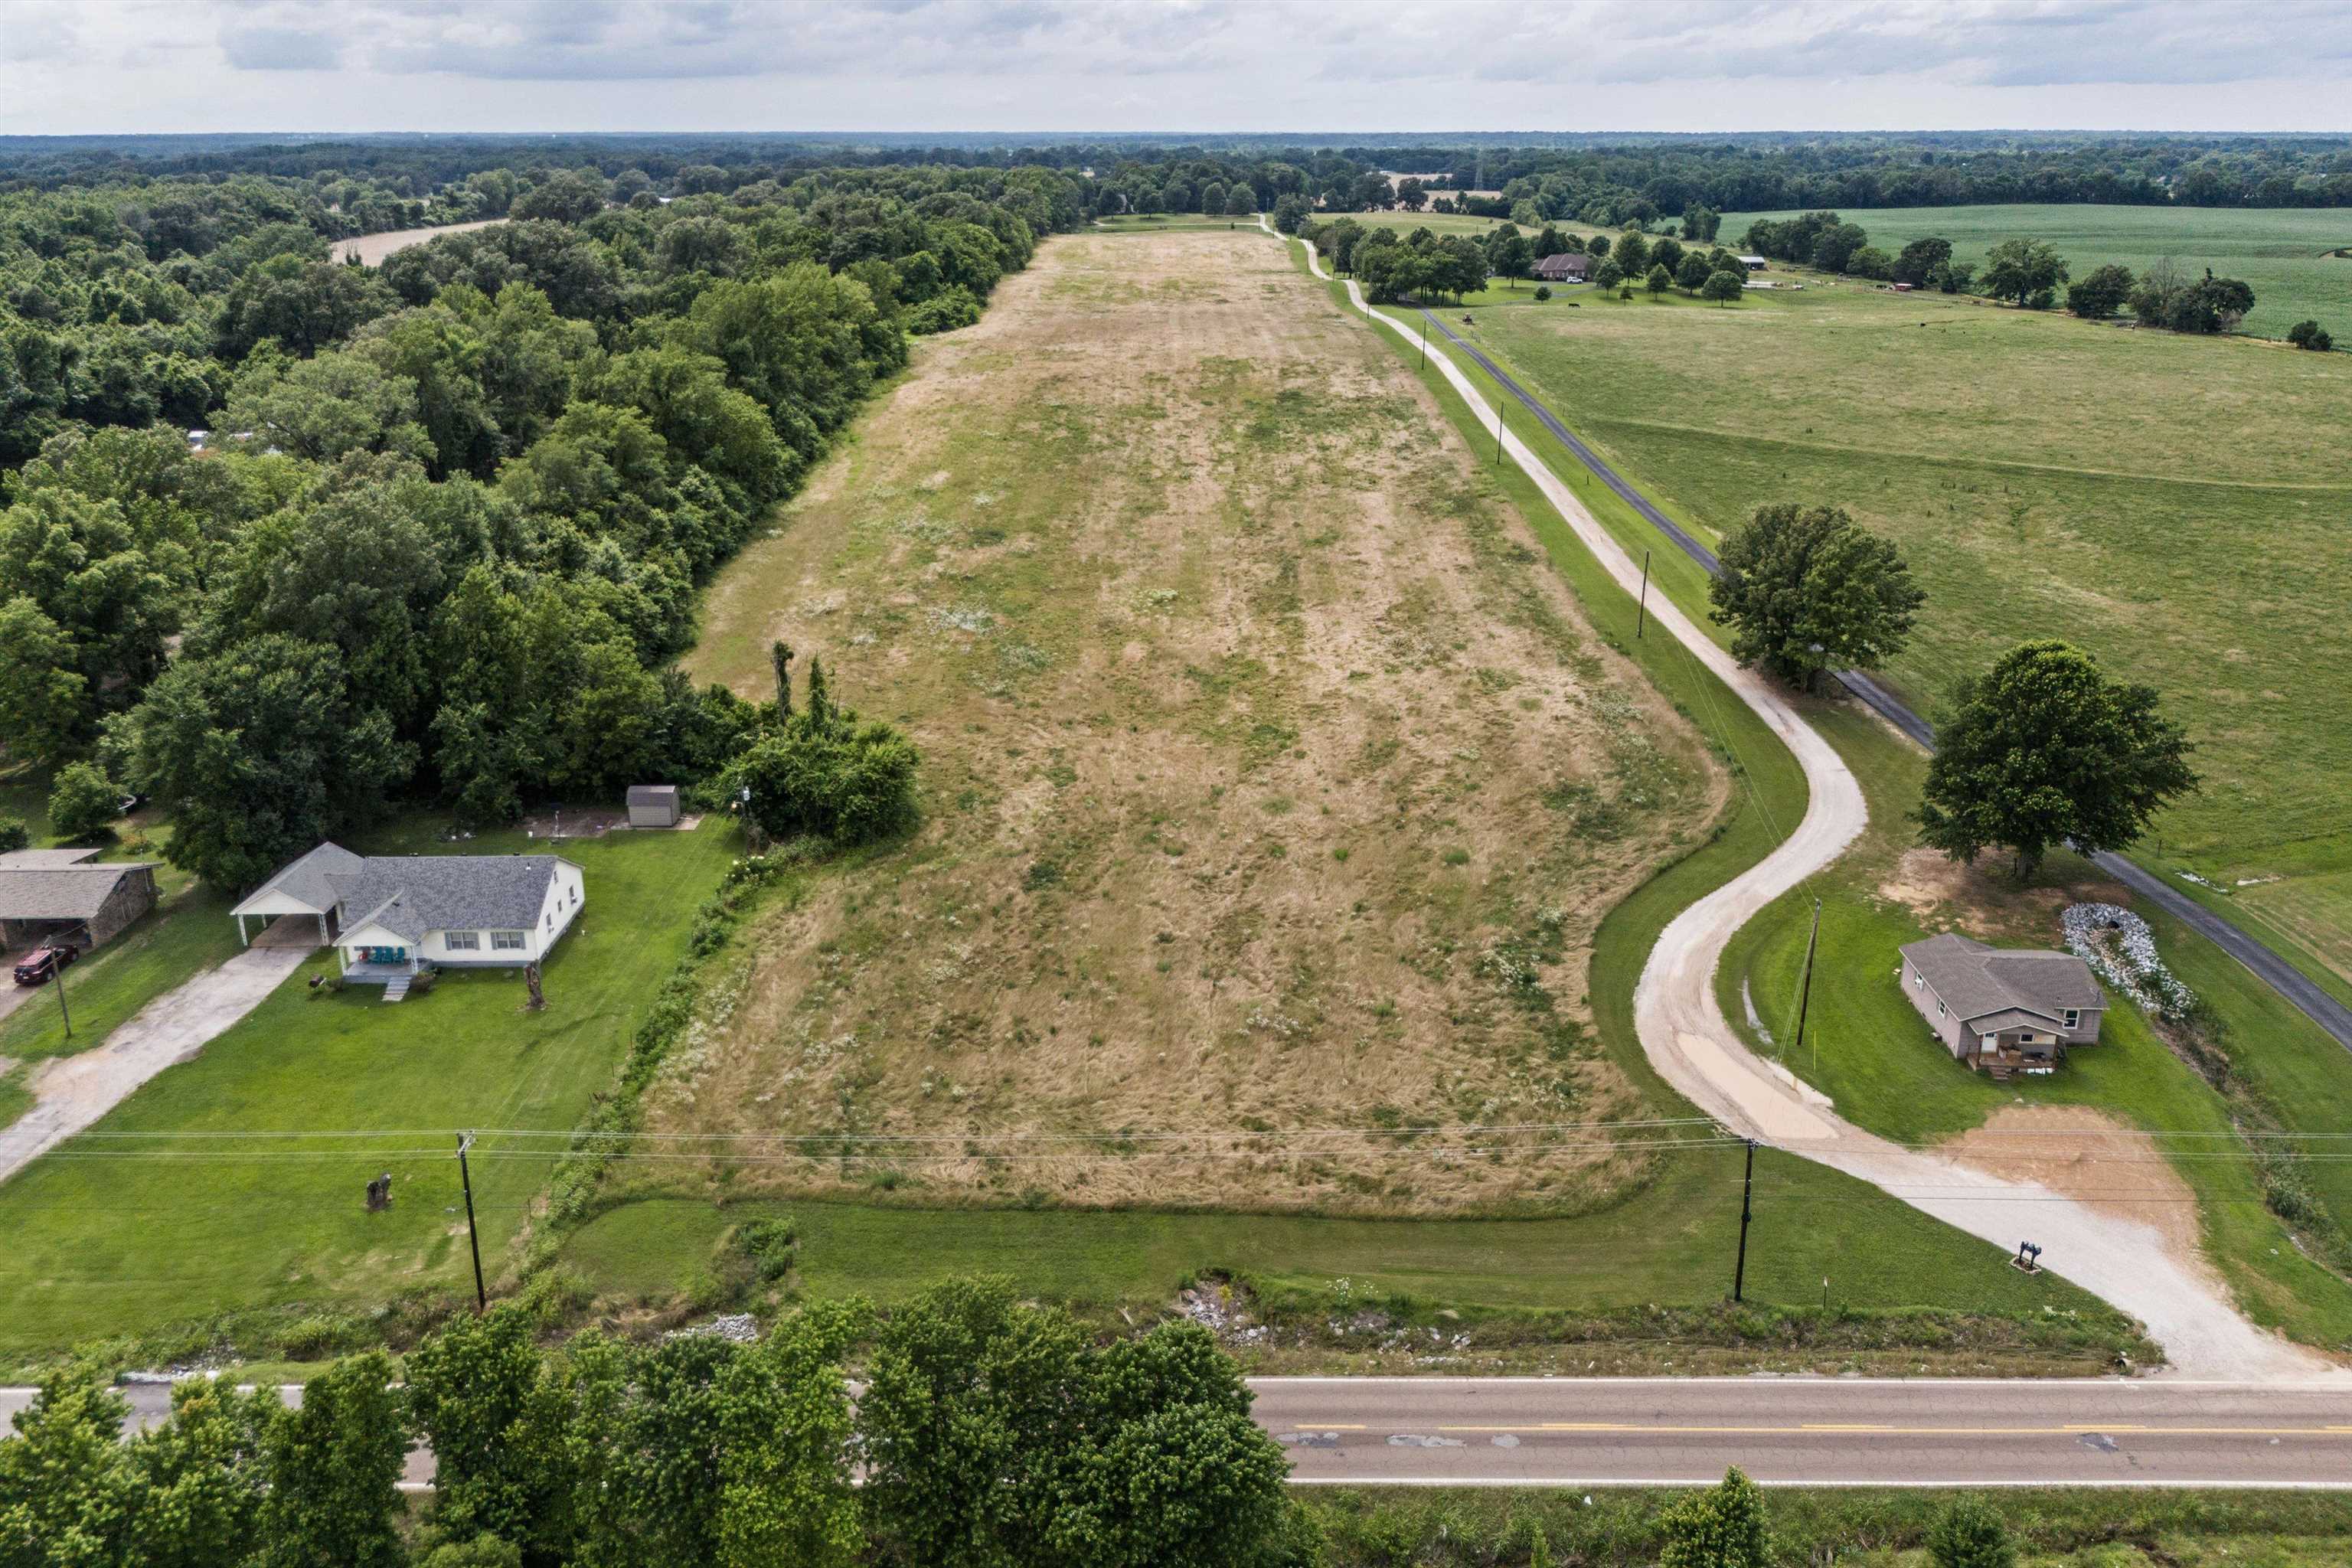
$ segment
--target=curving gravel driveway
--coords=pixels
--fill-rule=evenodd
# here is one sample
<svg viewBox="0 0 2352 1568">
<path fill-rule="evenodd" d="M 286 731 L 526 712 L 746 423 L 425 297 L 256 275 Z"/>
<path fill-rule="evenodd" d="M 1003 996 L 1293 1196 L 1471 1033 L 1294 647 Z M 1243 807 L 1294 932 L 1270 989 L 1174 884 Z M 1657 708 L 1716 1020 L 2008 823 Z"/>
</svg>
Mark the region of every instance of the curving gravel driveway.
<svg viewBox="0 0 2352 1568">
<path fill-rule="evenodd" d="M 1738 1133 L 1845 1172 L 1958 1228 L 2010 1250 L 2029 1237 L 2045 1247 L 2047 1266 L 2142 1321 L 2179 1373 L 2242 1381 L 2294 1381 L 2326 1376 L 2352 1381 L 2351 1373 L 2246 1321 L 2202 1258 L 2172 1257 L 2154 1229 L 2095 1210 L 2036 1184 L 2005 1180 L 1877 1137 L 1841 1119 L 1824 1096 L 1749 1050 L 1721 1013 L 1712 981 L 1725 947 L 1737 930 L 1777 898 L 1838 858 L 1868 822 L 1862 788 L 1838 753 L 1761 677 L 1741 667 L 1669 601 L 1652 597 L 1650 616 L 1762 719 L 1794 753 L 1809 781 L 1807 814 L 1766 858 L 1684 910 L 1663 931 L 1636 985 L 1635 1028 L 1649 1060 L 1681 1094 Z M 1600 563 L 1629 595 L 1638 591 L 1640 567 L 1545 461 L 1505 426 L 1501 442 Z M 1498 413 L 1441 346 L 1431 342 L 1427 353 L 1477 418 L 1493 427 Z M 1371 310 L 1353 280 L 1347 284 L 1350 304 L 1372 321 L 1419 346 L 1405 326 Z M 1313 275 L 1328 282 L 1314 246 L 1303 241 Z"/>
<path fill-rule="evenodd" d="M 207 1043 L 242 1018 L 301 964 L 312 950 L 299 947 L 253 947 L 156 998 L 116 1029 L 100 1046 L 73 1056 L 53 1058 L 36 1069 L 28 1087 L 37 1101 L 18 1121 L 0 1131 L 0 1183 L 58 1143 L 89 1127 L 163 1068 L 196 1056 Z"/>
</svg>

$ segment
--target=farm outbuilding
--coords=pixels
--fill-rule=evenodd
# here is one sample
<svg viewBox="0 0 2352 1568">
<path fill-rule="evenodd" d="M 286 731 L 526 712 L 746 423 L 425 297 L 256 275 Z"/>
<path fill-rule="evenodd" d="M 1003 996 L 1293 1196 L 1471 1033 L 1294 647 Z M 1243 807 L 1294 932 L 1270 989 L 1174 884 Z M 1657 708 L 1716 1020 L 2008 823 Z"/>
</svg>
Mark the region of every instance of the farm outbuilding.
<svg viewBox="0 0 2352 1568">
<path fill-rule="evenodd" d="M 679 793 L 677 785 L 631 785 L 625 794 L 629 826 L 634 828 L 667 828 L 676 826 L 681 818 Z"/>
<path fill-rule="evenodd" d="M 152 907 L 158 896 L 152 862 L 87 864 L 89 852 L 27 850 L 0 858 L 0 948 L 13 950 L 49 937 L 59 937 L 84 950 L 104 943 Z"/>
</svg>

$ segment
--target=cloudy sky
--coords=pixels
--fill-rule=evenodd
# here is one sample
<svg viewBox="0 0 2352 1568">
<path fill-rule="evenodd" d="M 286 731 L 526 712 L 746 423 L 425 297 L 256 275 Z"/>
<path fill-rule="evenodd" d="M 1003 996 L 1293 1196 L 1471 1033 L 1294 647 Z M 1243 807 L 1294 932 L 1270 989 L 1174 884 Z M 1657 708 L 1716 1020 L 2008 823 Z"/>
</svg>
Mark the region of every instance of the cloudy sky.
<svg viewBox="0 0 2352 1568">
<path fill-rule="evenodd" d="M 825 130 L 839 131 L 1820 129 L 1958 127 L 2352 130 L 2352 4 L 2336 0 L 2221 5 L 2197 0 L 0 0 L 0 134 L 258 130 Z"/>
</svg>

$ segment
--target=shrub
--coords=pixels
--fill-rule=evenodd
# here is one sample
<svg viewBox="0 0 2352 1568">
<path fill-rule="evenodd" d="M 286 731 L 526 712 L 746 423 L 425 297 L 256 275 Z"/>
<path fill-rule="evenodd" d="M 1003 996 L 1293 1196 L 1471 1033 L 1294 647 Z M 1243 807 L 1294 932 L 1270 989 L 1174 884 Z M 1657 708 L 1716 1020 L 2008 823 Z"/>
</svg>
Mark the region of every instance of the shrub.
<svg viewBox="0 0 2352 1568">
<path fill-rule="evenodd" d="M 736 1245 L 751 1261 L 760 1280 L 772 1284 L 787 1277 L 796 1259 L 797 1228 L 789 1218 L 749 1221 L 737 1228 Z"/>
<path fill-rule="evenodd" d="M 1548 285 L 1539 285 L 1534 291 L 1534 299 L 1538 301 L 1548 301 L 1552 296 L 1552 292 Z"/>
<path fill-rule="evenodd" d="M 980 302 L 968 288 L 960 284 L 908 309 L 904 320 L 905 329 L 913 335 L 927 335 L 953 330 L 975 323 L 980 320 L 982 310 Z"/>
<path fill-rule="evenodd" d="M 2016 1553 L 2007 1528 L 2000 1516 L 1978 1497 L 1964 1496 L 1948 1502 L 1929 1528 L 1927 1549 L 1937 1568 L 2013 1568 Z"/>
<path fill-rule="evenodd" d="M 2315 320 L 2305 320 L 2290 328 L 2286 335 L 2286 341 L 2299 349 L 2316 352 L 2329 352 L 2333 346 L 2332 336 Z"/>
<path fill-rule="evenodd" d="M 1661 1519 L 1667 1537 L 1660 1555 L 1661 1568 L 1769 1568 L 1771 1552 L 1761 1489 L 1735 1467 L 1716 1488 L 1691 1494 L 1669 1509 Z M 1992 1565 L 1969 1564 L 1969 1568 L 1989 1568 Z"/>
<path fill-rule="evenodd" d="M 835 707 L 825 695 L 822 665 L 812 659 L 808 704 L 730 764 L 723 776 L 726 794 L 741 804 L 746 819 L 774 838 L 811 833 L 845 844 L 866 843 L 907 826 L 914 819 L 917 752 L 902 733 L 886 723 L 860 723 L 855 711 Z"/>
<path fill-rule="evenodd" d="M 30 837 L 26 826 L 22 819 L 14 817 L 0 817 L 0 853 L 13 852 L 26 847 Z"/>
<path fill-rule="evenodd" d="M 47 804 L 53 830 L 62 838 L 77 842 L 104 837 L 121 814 L 121 790 L 94 763 L 84 762 L 68 764 L 57 774 Z"/>
</svg>

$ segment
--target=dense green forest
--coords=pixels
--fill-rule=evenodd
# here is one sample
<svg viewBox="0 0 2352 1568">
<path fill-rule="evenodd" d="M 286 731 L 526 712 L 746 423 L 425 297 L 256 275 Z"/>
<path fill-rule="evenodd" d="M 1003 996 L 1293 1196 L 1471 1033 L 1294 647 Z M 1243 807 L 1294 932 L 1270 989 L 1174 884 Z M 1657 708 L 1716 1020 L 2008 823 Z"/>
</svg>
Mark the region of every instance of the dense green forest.
<svg viewBox="0 0 2352 1568">
<path fill-rule="evenodd" d="M 17 187 L 0 199 L 0 747 L 44 765 L 93 757 L 124 790 L 152 795 L 173 820 L 173 859 L 230 887 L 400 799 L 443 801 L 471 821 L 510 819 L 532 798 L 606 796 L 631 779 L 708 777 L 782 717 L 716 689 L 695 691 L 671 663 L 693 638 L 696 588 L 802 480 L 874 384 L 904 366 L 908 336 L 971 322 L 1001 277 L 1026 264 L 1040 236 L 1083 221 L 1081 183 L 1053 170 L 878 166 L 656 195 L 646 174 L 611 180 L 592 170 L 477 170 L 426 199 L 431 216 L 501 210 L 510 221 L 405 249 L 378 270 L 329 260 L 330 241 L 354 223 L 406 220 L 381 181 L 253 174 Z"/>
</svg>

